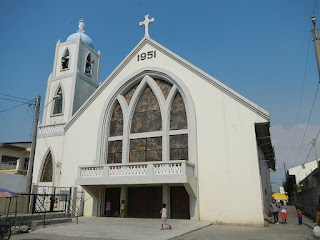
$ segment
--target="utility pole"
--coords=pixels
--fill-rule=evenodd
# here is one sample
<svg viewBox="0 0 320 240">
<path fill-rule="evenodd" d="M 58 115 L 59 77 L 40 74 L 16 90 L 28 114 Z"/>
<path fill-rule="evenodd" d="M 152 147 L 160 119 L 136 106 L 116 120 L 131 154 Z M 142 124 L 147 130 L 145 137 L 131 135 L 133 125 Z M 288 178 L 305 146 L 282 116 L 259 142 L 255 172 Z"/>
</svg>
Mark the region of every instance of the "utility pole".
<svg viewBox="0 0 320 240">
<path fill-rule="evenodd" d="M 316 28 L 316 20 L 315 16 L 312 16 L 311 20 L 313 25 L 313 29 L 311 31 L 313 35 L 313 39 L 315 50 L 316 57 L 318 70 L 319 80 L 320 83 L 320 44 L 318 34 L 318 28 Z"/>
<path fill-rule="evenodd" d="M 27 193 L 29 194 L 31 194 L 31 190 L 33 173 L 33 167 L 35 154 L 37 135 L 38 123 L 39 117 L 40 101 L 41 97 L 39 96 L 37 96 L 36 101 L 36 105 L 35 116 L 33 124 L 33 128 L 32 143 L 31 147 L 30 156 L 28 167 L 27 176 Z M 27 198 L 25 206 L 25 212 L 29 212 L 30 196 L 30 195 Z"/>
</svg>

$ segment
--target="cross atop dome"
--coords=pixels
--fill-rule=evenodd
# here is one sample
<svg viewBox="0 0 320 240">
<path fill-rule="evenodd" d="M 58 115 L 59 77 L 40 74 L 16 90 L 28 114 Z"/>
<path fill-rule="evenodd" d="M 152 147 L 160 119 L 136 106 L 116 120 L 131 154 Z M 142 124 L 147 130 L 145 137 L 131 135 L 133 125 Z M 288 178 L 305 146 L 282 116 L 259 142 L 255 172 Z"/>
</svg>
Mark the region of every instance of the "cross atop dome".
<svg viewBox="0 0 320 240">
<path fill-rule="evenodd" d="M 148 30 L 149 23 L 153 23 L 154 22 L 154 18 L 149 19 L 149 15 L 145 15 L 145 20 L 143 22 L 139 22 L 139 26 L 142 27 L 140 26 L 145 25 L 145 37 L 146 37 L 150 38 Z"/>
<path fill-rule="evenodd" d="M 82 17 L 79 21 L 78 29 L 79 27 L 78 32 L 84 33 L 85 32 L 84 27 L 84 21 Z"/>
</svg>

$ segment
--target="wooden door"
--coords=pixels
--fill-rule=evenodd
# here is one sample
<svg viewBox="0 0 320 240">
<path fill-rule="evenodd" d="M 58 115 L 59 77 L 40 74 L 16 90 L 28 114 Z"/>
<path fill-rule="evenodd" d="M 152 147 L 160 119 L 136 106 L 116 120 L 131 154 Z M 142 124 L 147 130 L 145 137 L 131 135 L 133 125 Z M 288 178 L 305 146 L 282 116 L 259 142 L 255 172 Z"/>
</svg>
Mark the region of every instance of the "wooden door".
<svg viewBox="0 0 320 240">
<path fill-rule="evenodd" d="M 171 218 L 176 219 L 190 219 L 189 199 L 189 196 L 187 192 L 184 187 L 185 186 L 173 186 L 171 187 L 170 188 L 170 196 Z"/>
<path fill-rule="evenodd" d="M 162 187 L 142 187 L 138 188 L 128 188 L 128 217 L 143 218 L 159 218 L 160 216 L 160 212 L 162 201 Z"/>
<path fill-rule="evenodd" d="M 109 199 L 111 202 L 111 217 L 114 217 L 117 210 L 119 213 L 120 209 L 120 196 L 121 188 L 108 188 L 106 189 L 105 204 L 104 211 L 106 215 L 106 209 L 105 211 L 106 205 L 106 203 Z"/>
</svg>

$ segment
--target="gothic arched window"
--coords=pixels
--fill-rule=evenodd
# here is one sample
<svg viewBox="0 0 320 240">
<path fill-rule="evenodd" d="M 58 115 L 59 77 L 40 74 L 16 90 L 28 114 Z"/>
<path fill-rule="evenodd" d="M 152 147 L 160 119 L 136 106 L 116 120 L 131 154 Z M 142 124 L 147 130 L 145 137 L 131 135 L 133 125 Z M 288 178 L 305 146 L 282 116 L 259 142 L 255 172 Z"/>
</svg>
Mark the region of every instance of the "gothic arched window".
<svg viewBox="0 0 320 240">
<path fill-rule="evenodd" d="M 86 74 L 91 75 L 92 71 L 92 65 L 94 62 L 95 61 L 91 60 L 91 55 L 89 52 L 86 58 L 85 71 Z"/>
<path fill-rule="evenodd" d="M 187 114 L 184 101 L 178 86 L 166 80 L 153 78 L 147 75 L 142 80 L 130 85 L 130 87 L 123 91 L 117 96 L 110 114 L 109 120 L 107 152 L 107 163 L 130 162 L 165 161 L 170 160 L 188 160 L 188 133 Z"/>
<path fill-rule="evenodd" d="M 52 182 L 53 178 L 53 163 L 52 156 L 51 152 L 49 152 L 45 160 L 42 171 L 41 175 L 40 182 Z"/>
<path fill-rule="evenodd" d="M 70 59 L 69 52 L 68 48 L 67 48 L 64 53 L 62 58 L 61 61 L 62 70 L 67 70 L 69 69 Z"/>
<path fill-rule="evenodd" d="M 59 87 L 58 92 L 57 90 L 55 97 L 54 95 L 54 100 L 53 115 L 57 114 L 61 114 L 62 113 L 63 101 L 63 96 L 61 87 Z"/>
</svg>

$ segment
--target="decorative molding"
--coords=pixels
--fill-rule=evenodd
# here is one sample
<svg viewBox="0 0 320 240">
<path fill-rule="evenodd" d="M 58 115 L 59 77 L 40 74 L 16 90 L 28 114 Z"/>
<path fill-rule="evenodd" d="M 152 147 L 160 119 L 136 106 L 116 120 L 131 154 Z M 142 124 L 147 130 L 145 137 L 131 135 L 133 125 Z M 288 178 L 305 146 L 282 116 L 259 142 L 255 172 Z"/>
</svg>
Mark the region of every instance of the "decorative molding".
<svg viewBox="0 0 320 240">
<path fill-rule="evenodd" d="M 61 125 L 56 125 L 40 126 L 38 128 L 38 134 L 41 135 L 49 134 L 54 133 L 64 133 L 64 124 L 59 124 Z"/>
</svg>

